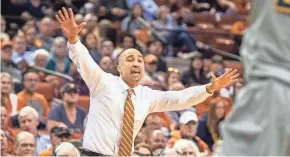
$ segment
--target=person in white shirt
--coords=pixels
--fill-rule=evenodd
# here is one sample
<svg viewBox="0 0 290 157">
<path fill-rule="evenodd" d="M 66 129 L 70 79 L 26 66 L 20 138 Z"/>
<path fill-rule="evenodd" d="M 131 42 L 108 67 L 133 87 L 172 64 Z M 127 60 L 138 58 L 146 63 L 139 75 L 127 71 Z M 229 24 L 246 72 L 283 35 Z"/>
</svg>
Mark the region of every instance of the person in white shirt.
<svg viewBox="0 0 290 157">
<path fill-rule="evenodd" d="M 238 74 L 236 70 L 230 69 L 217 79 L 214 75 L 210 84 L 188 88 L 180 91 L 161 91 L 153 90 L 147 87 L 139 85 L 140 80 L 144 77 L 144 63 L 142 54 L 137 49 L 128 49 L 122 52 L 118 60 L 118 69 L 120 77 L 104 72 L 92 59 L 86 47 L 79 40 L 78 34 L 86 24 L 85 22 L 78 25 L 76 24 L 72 10 L 63 8 L 61 9 L 56 17 L 61 26 L 64 35 L 68 38 L 69 56 L 78 69 L 78 71 L 88 87 L 90 92 L 90 107 L 88 115 L 88 119 L 84 135 L 82 156 L 130 156 L 132 152 L 134 139 L 141 128 L 144 121 L 147 115 L 154 112 L 160 112 L 176 110 L 181 110 L 197 104 L 203 101 L 208 97 L 211 96 L 214 91 L 219 90 L 237 81 Z"/>
</svg>

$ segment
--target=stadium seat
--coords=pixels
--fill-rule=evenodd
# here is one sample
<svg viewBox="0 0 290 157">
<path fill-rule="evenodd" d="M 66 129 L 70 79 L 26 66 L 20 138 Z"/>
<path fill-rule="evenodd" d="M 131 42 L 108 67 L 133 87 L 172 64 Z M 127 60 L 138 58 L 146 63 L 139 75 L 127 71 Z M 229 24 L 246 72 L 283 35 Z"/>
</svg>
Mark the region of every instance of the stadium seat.
<svg viewBox="0 0 290 157">
<path fill-rule="evenodd" d="M 133 33 L 135 33 L 135 36 L 137 40 L 141 41 L 141 43 L 145 44 L 146 46 L 149 41 L 149 30 L 147 29 L 140 29 L 138 30 L 137 30 Z"/>
<path fill-rule="evenodd" d="M 89 111 L 90 99 L 90 97 L 88 96 L 79 96 L 79 104 L 78 102 L 79 106 L 80 107 L 86 111 L 87 113 Z"/>
<path fill-rule="evenodd" d="M 43 95 L 44 95 L 45 98 L 49 101 L 51 101 L 55 96 L 54 90 L 51 84 L 45 82 L 41 82 L 41 84 L 40 82 L 36 90 L 36 92 L 37 92 Z"/>
</svg>

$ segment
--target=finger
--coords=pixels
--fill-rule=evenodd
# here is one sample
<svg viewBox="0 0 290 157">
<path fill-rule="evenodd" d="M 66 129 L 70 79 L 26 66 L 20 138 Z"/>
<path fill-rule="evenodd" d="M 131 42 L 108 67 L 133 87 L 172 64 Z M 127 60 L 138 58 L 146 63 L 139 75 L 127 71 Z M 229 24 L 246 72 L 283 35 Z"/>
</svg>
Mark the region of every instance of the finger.
<svg viewBox="0 0 290 157">
<path fill-rule="evenodd" d="M 74 20 L 74 16 L 73 12 L 71 8 L 68 9 L 69 13 L 69 18 L 73 20 Z"/>
<path fill-rule="evenodd" d="M 67 10 L 63 7 L 62 6 L 62 11 L 64 15 L 65 19 L 69 19 L 69 18 Z"/>
<path fill-rule="evenodd" d="M 229 83 L 229 84 L 233 84 L 237 82 L 239 79 L 233 79 L 235 80 L 231 80 Z"/>
<path fill-rule="evenodd" d="M 212 80 L 213 83 L 216 79 L 216 76 L 213 74 L 211 74 Z"/>
<path fill-rule="evenodd" d="M 59 23 L 62 24 L 64 22 L 58 17 L 60 16 L 56 15 L 56 18 Z"/>
<path fill-rule="evenodd" d="M 231 75 L 231 79 L 237 79 L 239 77 L 239 73 L 236 74 L 232 76 Z"/>
<path fill-rule="evenodd" d="M 230 74 L 229 72 L 229 76 L 232 76 L 236 74 L 237 73 L 237 69 L 233 70 Z"/>
<path fill-rule="evenodd" d="M 220 77 L 227 77 L 227 76 L 232 70 L 233 69 L 228 69 L 227 67 L 226 72 Z"/>
<path fill-rule="evenodd" d="M 58 15 L 63 22 L 65 21 L 65 19 L 62 12 L 61 11 L 60 9 L 58 12 Z"/>
<path fill-rule="evenodd" d="M 83 30 L 82 29 L 86 24 L 86 22 L 83 22 L 79 25 L 78 26 L 79 30 Z"/>
</svg>

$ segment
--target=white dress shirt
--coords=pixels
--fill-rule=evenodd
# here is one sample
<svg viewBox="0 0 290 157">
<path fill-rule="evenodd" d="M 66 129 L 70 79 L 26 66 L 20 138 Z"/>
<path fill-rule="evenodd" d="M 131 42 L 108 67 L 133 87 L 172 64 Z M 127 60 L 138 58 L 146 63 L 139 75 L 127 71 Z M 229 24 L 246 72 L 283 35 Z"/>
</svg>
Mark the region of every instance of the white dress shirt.
<svg viewBox="0 0 290 157">
<path fill-rule="evenodd" d="M 120 77 L 104 72 L 94 61 L 91 57 L 86 47 L 79 41 L 73 45 L 68 43 L 69 51 L 69 56 L 77 67 L 78 71 L 88 87 L 90 92 L 90 105 L 87 124 L 84 134 L 83 144 L 83 148 L 95 152 L 107 155 L 117 155 L 119 147 L 119 143 L 125 103 L 129 87 L 127 85 Z M 166 91 L 168 92 L 154 90 L 140 85 L 134 88 L 135 95 L 132 98 L 135 110 L 134 131 L 134 139 L 141 128 L 146 117 L 149 113 L 166 111 L 181 110 L 197 104 L 203 101 L 212 94 L 207 93 L 205 85 L 188 88 L 181 91 Z"/>
</svg>

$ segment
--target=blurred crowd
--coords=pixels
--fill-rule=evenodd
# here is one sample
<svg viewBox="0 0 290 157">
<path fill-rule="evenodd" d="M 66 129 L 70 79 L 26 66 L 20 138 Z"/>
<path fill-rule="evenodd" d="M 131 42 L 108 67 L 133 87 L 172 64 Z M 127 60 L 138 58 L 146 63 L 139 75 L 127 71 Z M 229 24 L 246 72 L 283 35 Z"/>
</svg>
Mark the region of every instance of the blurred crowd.
<svg viewBox="0 0 290 157">
<path fill-rule="evenodd" d="M 145 71 L 145 76 L 141 84 L 157 90 L 170 91 L 182 90 L 187 87 L 210 83 L 211 75 L 220 76 L 224 73 L 226 67 L 224 58 L 219 55 L 213 55 L 208 59 L 200 50 L 204 45 L 184 30 L 195 25 L 192 14 L 204 12 L 213 15 L 225 14 L 233 16 L 247 12 L 249 5 L 247 1 L 241 0 L 125 0 L 86 0 L 82 1 L 72 0 L 4 0 L 1 7 L 1 101 L 1 156 L 13 155 L 18 156 L 55 156 L 63 155 L 78 156 L 82 148 L 82 138 L 86 124 L 86 116 L 89 110 L 89 101 L 81 102 L 84 98 L 89 99 L 89 90 L 79 74 L 76 67 L 68 57 L 67 41 L 64 37 L 59 25 L 54 16 L 61 7 L 69 7 L 74 10 L 76 23 L 87 22 L 86 26 L 80 33 L 80 38 L 94 60 L 104 71 L 119 76 L 116 66 L 119 55 L 122 50 L 129 48 L 136 48 L 144 55 Z M 150 114 L 146 119 L 144 125 L 134 141 L 135 148 L 133 156 L 210 156 L 214 150 L 216 145 L 222 138 L 219 132 L 219 125 L 230 111 L 235 96 L 244 85 L 244 81 L 241 79 L 232 86 L 219 91 L 202 103 L 185 110 Z M 241 35 L 246 28 L 245 23 L 239 21 L 233 25 L 233 29 L 230 33 Z M 181 60 L 189 64 L 180 69 L 169 63 L 168 58 Z"/>
</svg>

